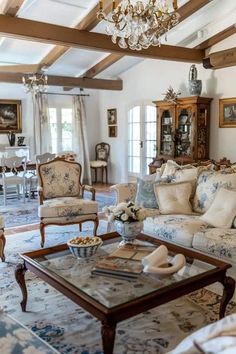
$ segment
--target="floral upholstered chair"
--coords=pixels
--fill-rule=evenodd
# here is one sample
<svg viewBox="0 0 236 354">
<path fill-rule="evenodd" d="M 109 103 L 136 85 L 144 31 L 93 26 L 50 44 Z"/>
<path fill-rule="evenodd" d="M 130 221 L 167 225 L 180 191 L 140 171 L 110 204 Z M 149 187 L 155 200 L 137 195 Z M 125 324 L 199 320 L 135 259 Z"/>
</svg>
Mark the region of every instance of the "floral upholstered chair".
<svg viewBox="0 0 236 354">
<path fill-rule="evenodd" d="M 56 159 L 38 166 L 39 188 L 40 203 L 38 211 L 40 219 L 41 247 L 44 247 L 45 237 L 45 227 L 49 225 L 56 225 L 79 224 L 81 229 L 81 223 L 88 221 L 94 221 L 94 235 L 96 235 L 99 221 L 98 220 L 98 204 L 95 200 L 95 189 L 89 186 L 81 185 L 81 165 L 77 162 L 67 161 L 58 157 Z M 87 199 L 84 199 L 84 190 L 91 192 L 91 200 Z"/>
</svg>

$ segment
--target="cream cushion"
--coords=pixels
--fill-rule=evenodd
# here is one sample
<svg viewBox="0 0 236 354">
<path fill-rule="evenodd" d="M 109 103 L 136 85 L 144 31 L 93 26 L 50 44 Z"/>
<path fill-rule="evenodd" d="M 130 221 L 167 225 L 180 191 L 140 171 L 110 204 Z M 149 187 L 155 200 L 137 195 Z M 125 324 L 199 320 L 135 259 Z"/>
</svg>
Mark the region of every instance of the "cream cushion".
<svg viewBox="0 0 236 354">
<path fill-rule="evenodd" d="M 96 168 L 103 167 L 107 166 L 107 162 L 106 161 L 98 160 L 94 160 L 96 161 L 91 161 L 90 164 L 90 166 Z"/>
<path fill-rule="evenodd" d="M 188 214 L 192 213 L 191 205 L 189 200 L 191 195 L 192 189 L 192 184 L 189 182 L 184 182 L 180 183 L 160 184 L 154 184 L 154 189 L 157 200 L 161 214 Z"/>
<path fill-rule="evenodd" d="M 88 214 L 98 213 L 98 204 L 96 201 L 86 200 L 74 197 L 63 197 L 61 198 L 54 198 L 49 200 L 45 200 L 43 204 L 39 206 L 38 212 L 38 216 L 41 217 L 51 218 L 56 217 L 73 217 Z"/>
<path fill-rule="evenodd" d="M 196 180 L 198 172 L 198 168 L 194 167 L 190 168 L 186 168 L 182 169 L 176 171 L 174 175 L 174 180 L 177 182 L 189 181 Z"/>
<path fill-rule="evenodd" d="M 178 168 L 180 168 L 180 167 L 176 162 L 172 160 L 168 160 L 165 165 L 165 167 L 162 173 L 161 177 L 164 178 L 168 177 L 169 176 L 173 176 Z"/>
<path fill-rule="evenodd" d="M 208 223 L 212 226 L 219 228 L 231 228 L 234 219 L 236 214 L 236 192 L 234 191 L 228 190 L 222 187 L 217 193 L 215 198 L 209 209 L 207 210 L 205 214 L 200 217 L 203 221 Z"/>
</svg>

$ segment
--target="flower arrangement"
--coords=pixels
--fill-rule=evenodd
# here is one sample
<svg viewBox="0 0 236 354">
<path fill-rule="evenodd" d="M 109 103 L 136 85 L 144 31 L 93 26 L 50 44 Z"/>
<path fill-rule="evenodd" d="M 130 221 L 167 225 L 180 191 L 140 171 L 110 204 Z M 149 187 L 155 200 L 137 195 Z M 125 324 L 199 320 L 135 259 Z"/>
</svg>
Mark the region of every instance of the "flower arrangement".
<svg viewBox="0 0 236 354">
<path fill-rule="evenodd" d="M 131 223 L 134 222 L 139 221 L 143 221 L 146 217 L 146 213 L 145 209 L 138 207 L 132 202 L 131 201 L 127 203 L 123 202 L 115 206 L 108 207 L 106 210 L 109 214 L 108 221 L 110 222 L 116 220 L 123 222 Z"/>
</svg>

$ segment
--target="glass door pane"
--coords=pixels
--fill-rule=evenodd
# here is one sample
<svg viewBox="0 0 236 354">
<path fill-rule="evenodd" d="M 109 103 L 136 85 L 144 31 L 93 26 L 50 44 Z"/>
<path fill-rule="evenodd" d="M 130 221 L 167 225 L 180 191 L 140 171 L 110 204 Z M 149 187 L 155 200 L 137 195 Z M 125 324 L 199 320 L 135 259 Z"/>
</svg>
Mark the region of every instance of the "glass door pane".
<svg viewBox="0 0 236 354">
<path fill-rule="evenodd" d="M 136 174 L 140 174 L 141 170 L 141 152 L 140 145 L 141 147 L 140 134 L 140 116 L 141 110 L 140 106 L 137 106 L 133 108 L 128 112 L 128 173 L 132 175 Z"/>
<path fill-rule="evenodd" d="M 62 151 L 71 151 L 72 149 L 72 109 L 70 108 L 63 108 L 61 111 L 62 132 Z"/>
<path fill-rule="evenodd" d="M 149 173 L 149 169 L 148 165 L 152 162 L 154 157 L 156 157 L 157 146 L 156 145 L 156 107 L 148 105 L 149 106 L 145 106 L 145 113 L 144 120 L 145 130 L 144 128 L 145 135 L 143 141 L 144 139 L 143 164 L 143 174 L 147 174 Z"/>
<path fill-rule="evenodd" d="M 128 114 L 128 171 L 129 175 L 136 175 L 134 176 L 149 174 L 149 169 L 148 165 L 153 161 L 153 159 L 156 155 L 156 107 L 150 105 L 142 106 L 137 106 L 131 109 Z"/>
<path fill-rule="evenodd" d="M 161 131 L 160 138 L 161 138 L 160 145 L 160 153 L 161 155 L 165 155 L 174 156 L 174 144 L 173 140 L 174 124 L 174 119 L 172 115 L 172 111 L 168 109 L 164 109 L 166 110 L 160 110 L 160 127 Z"/>
<path fill-rule="evenodd" d="M 192 139 L 192 112 L 191 108 L 182 108 L 178 111 L 177 120 L 177 127 L 175 139 L 175 150 L 176 148 L 175 155 L 176 157 L 180 157 L 186 156 L 191 157 L 193 152 L 193 150 L 192 152 L 193 147 L 191 143 Z"/>
</svg>

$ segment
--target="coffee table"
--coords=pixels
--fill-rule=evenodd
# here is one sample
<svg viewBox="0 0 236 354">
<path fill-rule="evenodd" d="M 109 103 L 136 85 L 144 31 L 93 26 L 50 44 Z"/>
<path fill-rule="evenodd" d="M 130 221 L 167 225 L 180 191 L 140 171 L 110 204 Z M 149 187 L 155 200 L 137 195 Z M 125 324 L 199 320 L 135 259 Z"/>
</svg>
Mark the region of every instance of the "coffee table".
<svg viewBox="0 0 236 354">
<path fill-rule="evenodd" d="M 115 232 L 102 235 L 103 245 L 95 255 L 90 258 L 78 260 L 73 257 L 66 244 L 21 254 L 23 262 L 17 265 L 15 272 L 16 279 L 21 289 L 23 297 L 21 303 L 22 311 L 26 311 L 27 295 L 27 290 L 24 275 L 27 270 L 31 271 L 101 321 L 101 331 L 104 354 L 112 354 L 113 350 L 117 323 L 160 305 L 216 282 L 220 282 L 223 286 L 223 294 L 220 306 L 220 319 L 224 316 L 226 307 L 235 292 L 235 281 L 226 275 L 226 270 L 232 266 L 227 263 L 187 249 L 141 234 L 137 238 L 139 243 L 158 246 L 162 244 L 167 246 L 170 256 L 180 253 L 185 255 L 187 262 L 185 267 L 173 275 L 162 277 L 157 275 L 143 273 L 133 280 L 119 279 L 118 282 L 116 278 L 91 274 L 91 269 L 97 261 L 102 259 L 117 248 L 120 241 L 119 235 Z"/>
</svg>

